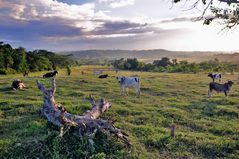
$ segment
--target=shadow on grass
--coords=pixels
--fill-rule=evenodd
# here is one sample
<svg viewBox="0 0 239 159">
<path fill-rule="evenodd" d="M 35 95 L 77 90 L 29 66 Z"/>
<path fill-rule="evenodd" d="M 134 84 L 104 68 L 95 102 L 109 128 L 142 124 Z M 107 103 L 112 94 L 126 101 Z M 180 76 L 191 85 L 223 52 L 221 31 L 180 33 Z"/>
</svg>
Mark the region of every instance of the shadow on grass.
<svg viewBox="0 0 239 159">
<path fill-rule="evenodd" d="M 1 89 L 0 87 L 0 92 L 7 92 L 12 91 L 14 90 L 10 87 L 2 87 Z"/>
</svg>

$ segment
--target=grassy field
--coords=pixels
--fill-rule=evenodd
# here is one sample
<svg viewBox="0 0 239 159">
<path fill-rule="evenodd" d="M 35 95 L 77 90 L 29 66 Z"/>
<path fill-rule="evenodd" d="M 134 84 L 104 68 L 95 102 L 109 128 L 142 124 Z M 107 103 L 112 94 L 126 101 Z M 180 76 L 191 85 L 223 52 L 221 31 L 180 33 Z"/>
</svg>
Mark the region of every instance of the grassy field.
<svg viewBox="0 0 239 159">
<path fill-rule="evenodd" d="M 97 135 L 94 146 L 90 145 L 87 139 L 81 139 L 71 132 L 65 135 L 63 139 L 58 138 L 59 130 L 47 123 L 46 119 L 40 117 L 39 110 L 43 103 L 43 96 L 36 86 L 35 80 L 38 79 L 46 86 L 50 86 L 50 80 L 39 77 L 45 72 L 31 73 L 28 78 L 23 78 L 21 74 L 4 76 L 0 76 L 0 158 L 93 158 L 148 158 L 152 159 L 161 158 L 239 158 L 239 88 L 237 83 L 238 75 L 223 75 L 223 82 L 230 78 L 236 82 L 227 98 L 222 94 L 214 94 L 213 98 L 207 99 L 208 83 L 211 81 L 206 74 L 185 74 L 167 73 L 131 72 L 123 71 L 118 73 L 121 75 L 133 75 L 137 74 L 141 79 L 141 95 L 138 99 L 132 89 L 127 96 L 121 96 L 119 87 L 115 78 L 99 79 L 91 73 L 97 67 L 81 66 L 83 67 L 73 68 L 71 77 L 66 75 L 66 70 L 60 70 L 56 80 L 57 89 L 55 98 L 57 103 L 63 104 L 70 113 L 81 114 L 91 106 L 87 100 L 90 93 L 98 100 L 103 96 L 113 104 L 112 108 L 102 115 L 102 119 L 113 119 L 118 121 L 114 124 L 129 134 L 129 137 L 133 145 L 131 153 L 128 153 L 127 148 L 119 140 L 100 134 Z M 10 89 L 12 80 L 18 78 L 22 79 L 28 88 L 24 90 L 14 91 Z M 176 125 L 175 134 L 175 139 L 170 139 L 170 127 L 172 124 Z M 116 76 L 115 72 L 108 72 L 109 75 Z M 81 75 L 83 69 L 87 74 Z"/>
</svg>

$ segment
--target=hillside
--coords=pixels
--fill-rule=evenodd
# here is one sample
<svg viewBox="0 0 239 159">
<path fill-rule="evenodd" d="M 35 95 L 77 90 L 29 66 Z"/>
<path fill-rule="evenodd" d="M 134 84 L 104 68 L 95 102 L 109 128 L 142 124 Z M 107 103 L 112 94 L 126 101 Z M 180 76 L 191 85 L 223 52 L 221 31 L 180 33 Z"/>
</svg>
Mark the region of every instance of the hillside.
<svg viewBox="0 0 239 159">
<path fill-rule="evenodd" d="M 204 57 L 204 58 L 209 56 L 222 53 L 223 52 L 201 52 L 197 51 L 193 52 L 173 51 L 166 50 L 160 49 L 156 49 L 158 50 L 87 50 L 77 51 L 65 52 L 61 52 L 61 54 L 72 54 L 74 57 L 79 58 L 85 58 L 104 59 L 111 59 L 130 58 L 136 58 L 142 61 L 148 62 L 152 62 L 153 60 L 162 58 L 163 57 L 175 58 L 183 60 L 184 59 L 197 59 L 197 57 Z"/>
<path fill-rule="evenodd" d="M 55 99 L 57 103 L 63 104 L 68 112 L 76 114 L 81 114 L 91 107 L 87 99 L 90 93 L 95 97 L 97 102 L 101 97 L 105 97 L 113 105 L 101 118 L 106 120 L 109 119 L 115 120 L 115 126 L 123 130 L 128 134 L 133 146 L 131 153 L 128 153 L 123 143 L 116 139 L 99 134 L 95 136 L 93 144 L 89 142 L 88 138 L 81 138 L 77 136 L 72 132 L 67 132 L 63 138 L 59 138 L 59 129 L 48 124 L 46 119 L 40 116 L 39 111 L 43 103 L 43 96 L 36 86 L 37 79 L 46 86 L 50 87 L 50 80 L 41 78 L 43 72 L 31 73 L 28 78 L 23 78 L 21 74 L 0 76 L 0 125 L 1 129 L 0 138 L 0 154 L 1 158 L 82 158 L 136 159 L 183 158 L 239 158 L 239 128 L 238 124 L 239 114 L 239 88 L 237 83 L 238 75 L 223 75 L 223 79 L 231 79 L 235 81 L 231 91 L 226 99 L 223 94 L 213 94 L 213 98 L 207 98 L 208 83 L 212 80 L 205 74 L 154 73 L 146 72 L 138 72 L 120 71 L 119 74 L 128 76 L 137 74 L 141 80 L 141 94 L 140 98 L 136 98 L 134 90 L 130 89 L 129 95 L 125 96 L 120 95 L 120 91 L 118 83 L 114 77 L 116 72 L 109 71 L 107 72 L 111 77 L 101 80 L 91 72 L 96 69 L 103 69 L 102 67 L 94 66 L 83 66 L 72 69 L 72 76 L 66 76 L 66 70 L 59 70 L 59 76 L 56 77 L 56 90 Z M 21 91 L 14 91 L 10 89 L 11 81 L 18 78 L 22 79 L 28 88 Z M 176 126 L 175 131 L 175 138 L 170 138 L 170 126 L 174 124 Z M 85 74 L 81 75 L 82 70 Z"/>
</svg>

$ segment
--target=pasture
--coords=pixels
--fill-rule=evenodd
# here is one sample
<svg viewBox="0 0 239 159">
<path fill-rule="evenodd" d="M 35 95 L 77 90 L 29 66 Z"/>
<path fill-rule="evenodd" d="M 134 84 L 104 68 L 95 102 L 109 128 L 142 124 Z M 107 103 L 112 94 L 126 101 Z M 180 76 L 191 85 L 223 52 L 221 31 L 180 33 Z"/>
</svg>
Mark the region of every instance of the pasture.
<svg viewBox="0 0 239 159">
<path fill-rule="evenodd" d="M 221 94 L 214 93 L 212 98 L 207 98 L 208 84 L 212 80 L 205 74 L 152 73 L 148 72 L 136 72 L 120 71 L 119 75 L 133 75 L 137 74 L 141 80 L 141 95 L 138 99 L 135 94 L 135 90 L 130 90 L 129 95 L 121 96 L 119 85 L 116 79 L 112 76 L 116 76 L 115 72 L 108 71 L 104 72 L 111 76 L 105 79 L 100 79 L 93 74 L 93 70 L 102 66 L 80 66 L 72 69 L 72 76 L 67 76 L 66 70 L 59 70 L 59 74 L 56 78 L 56 90 L 55 99 L 57 103 L 63 104 L 68 112 L 80 115 L 91 106 L 87 99 L 90 93 L 94 96 L 97 102 L 101 97 L 105 97 L 113 106 L 100 119 L 105 119 L 116 120 L 115 126 L 123 130 L 128 134 L 133 146 L 130 154 L 123 143 L 112 137 L 108 137 L 102 134 L 98 135 L 93 146 L 89 145 L 88 140 L 83 139 L 79 139 L 70 132 L 65 135 L 63 139 L 58 138 L 59 130 L 48 124 L 46 119 L 40 117 L 39 111 L 43 103 L 43 96 L 36 86 L 36 80 L 39 79 L 41 83 L 50 87 L 50 80 L 39 77 L 46 72 L 29 73 L 29 77 L 24 78 L 21 74 L 0 76 L 0 158 L 94 158 L 148 158 L 152 159 L 161 158 L 239 158 L 239 96 L 238 75 L 223 75 L 222 80 L 224 83 L 228 79 L 235 81 L 228 98 Z M 22 79 L 25 84 L 28 88 L 24 90 L 13 91 L 10 88 L 12 80 L 17 78 Z M 175 131 L 175 138 L 170 138 L 170 126 L 174 124 L 176 126 Z M 81 75 L 82 70 L 85 74 Z"/>
</svg>

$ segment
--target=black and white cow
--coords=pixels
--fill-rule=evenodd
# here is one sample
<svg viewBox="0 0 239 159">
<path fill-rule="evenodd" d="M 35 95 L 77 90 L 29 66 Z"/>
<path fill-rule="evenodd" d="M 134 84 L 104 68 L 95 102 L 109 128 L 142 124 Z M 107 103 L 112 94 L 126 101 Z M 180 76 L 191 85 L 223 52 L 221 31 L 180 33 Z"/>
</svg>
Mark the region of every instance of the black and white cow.
<svg viewBox="0 0 239 159">
<path fill-rule="evenodd" d="M 140 94 L 140 81 L 139 77 L 129 77 L 121 76 L 117 76 L 116 78 L 120 84 L 121 90 L 121 94 L 126 94 L 124 93 L 128 94 L 128 88 L 135 88 L 136 92 L 136 95 L 139 96 Z"/>
<path fill-rule="evenodd" d="M 209 72 L 208 77 L 211 77 L 214 83 L 215 79 L 219 79 L 219 82 L 221 82 L 221 78 L 222 78 L 221 74 L 217 73 L 210 73 Z"/>
<path fill-rule="evenodd" d="M 59 72 L 55 70 L 55 71 L 47 73 L 43 75 L 43 78 L 46 78 L 55 77 L 58 73 Z"/>
</svg>

